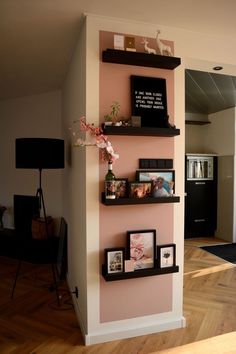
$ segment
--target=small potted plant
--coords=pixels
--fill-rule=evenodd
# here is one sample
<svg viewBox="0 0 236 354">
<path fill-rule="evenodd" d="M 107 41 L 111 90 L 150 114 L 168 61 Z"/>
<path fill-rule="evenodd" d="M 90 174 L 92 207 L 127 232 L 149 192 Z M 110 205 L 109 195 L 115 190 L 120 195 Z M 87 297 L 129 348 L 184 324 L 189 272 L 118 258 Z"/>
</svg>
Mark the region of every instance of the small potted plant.
<svg viewBox="0 0 236 354">
<path fill-rule="evenodd" d="M 115 101 L 114 101 L 111 106 L 111 111 L 110 116 L 111 114 L 113 123 L 116 123 L 117 121 L 118 115 L 120 111 L 120 106 L 119 102 Z"/>
<path fill-rule="evenodd" d="M 104 125 L 107 126 L 111 126 L 112 124 L 112 116 L 108 114 L 104 116 L 104 122 L 105 120 Z"/>
<path fill-rule="evenodd" d="M 119 102 L 115 101 L 114 101 L 110 107 L 111 107 L 111 111 L 110 114 L 105 115 L 104 118 L 105 122 L 105 126 L 110 125 L 116 124 L 117 122 L 117 118 L 120 111 L 120 106 Z"/>
</svg>

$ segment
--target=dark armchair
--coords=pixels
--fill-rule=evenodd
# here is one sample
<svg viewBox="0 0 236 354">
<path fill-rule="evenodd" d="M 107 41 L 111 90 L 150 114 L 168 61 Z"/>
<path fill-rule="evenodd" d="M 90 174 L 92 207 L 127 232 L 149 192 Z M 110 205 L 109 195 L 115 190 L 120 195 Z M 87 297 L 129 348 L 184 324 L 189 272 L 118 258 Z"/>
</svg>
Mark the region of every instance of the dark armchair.
<svg viewBox="0 0 236 354">
<path fill-rule="evenodd" d="M 65 250 L 65 246 L 67 229 L 65 220 L 61 217 L 61 222 L 59 234 L 45 239 L 34 239 L 32 236 L 32 218 L 39 216 L 39 198 L 36 196 L 29 196 L 15 195 L 14 198 L 15 233 L 17 245 L 18 264 L 14 280 L 11 296 L 13 298 L 19 274 L 20 274 L 21 265 L 22 261 L 34 264 L 50 264 L 51 266 L 53 279 L 52 286 L 56 293 L 58 306 L 60 304 L 59 300 L 58 287 L 59 278 L 58 273 L 58 251 L 62 252 L 61 247 Z"/>
</svg>

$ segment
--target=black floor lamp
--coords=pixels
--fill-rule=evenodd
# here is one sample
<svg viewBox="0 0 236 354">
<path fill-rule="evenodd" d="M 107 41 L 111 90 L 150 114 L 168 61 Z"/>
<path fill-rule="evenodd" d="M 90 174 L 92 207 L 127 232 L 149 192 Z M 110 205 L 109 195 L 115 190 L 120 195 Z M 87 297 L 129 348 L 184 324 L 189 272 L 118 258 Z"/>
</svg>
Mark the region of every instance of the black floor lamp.
<svg viewBox="0 0 236 354">
<path fill-rule="evenodd" d="M 15 160 L 16 168 L 29 169 L 38 169 L 39 173 L 39 185 L 36 194 L 37 197 L 39 197 L 39 210 L 41 213 L 41 208 L 43 208 L 43 214 L 45 225 L 46 236 L 48 236 L 48 232 L 46 211 L 45 206 L 42 185 L 42 169 L 60 169 L 64 168 L 64 140 L 59 139 L 43 138 L 17 138 L 15 144 Z M 57 285 L 56 274 L 53 261 L 51 263 L 55 288 L 56 292 L 58 305 L 60 304 L 58 290 Z M 12 291 L 12 298 L 14 293 L 14 292 L 21 265 L 21 258 L 19 262 Z"/>
<path fill-rule="evenodd" d="M 39 207 L 43 209 L 43 215 L 45 220 L 45 224 L 46 232 L 47 234 L 47 220 L 42 185 L 42 169 L 60 169 L 64 168 L 64 140 L 59 139 L 45 138 L 17 138 L 15 146 L 15 156 L 16 168 L 31 169 L 39 169 L 39 184 L 36 195 L 39 197 Z"/>
</svg>

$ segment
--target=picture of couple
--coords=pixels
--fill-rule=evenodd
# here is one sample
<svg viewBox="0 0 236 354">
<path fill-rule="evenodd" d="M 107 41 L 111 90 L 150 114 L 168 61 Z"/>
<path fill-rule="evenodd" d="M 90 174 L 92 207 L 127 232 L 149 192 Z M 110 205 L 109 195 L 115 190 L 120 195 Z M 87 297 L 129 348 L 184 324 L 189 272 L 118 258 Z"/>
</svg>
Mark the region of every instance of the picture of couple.
<svg viewBox="0 0 236 354">
<path fill-rule="evenodd" d="M 159 171 L 155 170 L 153 171 L 138 171 L 136 172 L 137 178 L 138 180 L 143 182 L 150 181 L 152 184 L 152 189 L 151 196 L 156 198 L 159 197 L 168 197 L 173 195 L 174 193 L 174 171 Z"/>
</svg>

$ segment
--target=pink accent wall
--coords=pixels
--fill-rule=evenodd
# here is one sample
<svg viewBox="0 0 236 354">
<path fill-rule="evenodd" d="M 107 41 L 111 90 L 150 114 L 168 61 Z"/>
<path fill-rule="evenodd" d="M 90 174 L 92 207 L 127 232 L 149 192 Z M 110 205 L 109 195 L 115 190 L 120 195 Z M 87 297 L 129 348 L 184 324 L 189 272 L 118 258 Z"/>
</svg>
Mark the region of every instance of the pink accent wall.
<svg viewBox="0 0 236 354">
<path fill-rule="evenodd" d="M 100 322 L 106 322 L 132 318 L 172 311 L 172 274 L 168 275 L 156 276 L 111 282 L 106 282 L 101 275 L 100 282 Z M 150 229 L 156 229 L 157 233 L 156 242 L 162 244 L 173 242 L 173 204 L 156 204 L 121 206 L 114 206 L 110 207 L 100 204 L 99 214 L 100 224 L 100 270 L 104 260 L 104 248 L 126 246 L 126 234 L 127 230 Z M 166 79 L 167 91 L 168 112 L 171 122 L 174 122 L 173 117 L 174 103 L 173 90 L 174 79 L 172 71 L 152 68 L 106 63 L 100 62 L 100 122 L 103 123 L 103 116 L 109 112 L 112 101 L 119 101 L 121 105 L 121 116 L 131 117 L 130 75 L 151 76 Z M 122 136 L 111 136 L 112 145 L 120 155 L 120 159 L 113 166 L 116 177 L 129 178 L 130 181 L 135 180 L 135 173 L 138 168 L 138 158 L 174 158 L 174 138 Z M 107 32 L 100 32 L 100 49 L 113 48 L 113 33 Z M 107 169 L 107 165 L 100 162 L 100 193 L 103 189 L 104 179 Z"/>
</svg>

